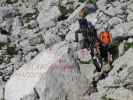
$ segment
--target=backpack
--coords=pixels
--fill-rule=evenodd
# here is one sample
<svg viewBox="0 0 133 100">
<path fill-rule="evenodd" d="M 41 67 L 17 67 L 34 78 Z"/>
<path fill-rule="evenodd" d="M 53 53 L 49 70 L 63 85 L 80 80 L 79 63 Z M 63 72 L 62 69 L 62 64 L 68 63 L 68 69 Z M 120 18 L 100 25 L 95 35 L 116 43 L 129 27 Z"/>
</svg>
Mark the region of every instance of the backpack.
<svg viewBox="0 0 133 100">
<path fill-rule="evenodd" d="M 89 39 L 87 40 L 94 41 L 97 37 L 97 32 L 95 28 L 96 27 L 92 25 L 92 23 L 87 21 L 87 19 L 83 18 L 79 20 L 80 28 L 82 32 L 84 39 Z"/>
<path fill-rule="evenodd" d="M 88 26 L 87 31 L 88 29 L 87 33 L 87 37 L 90 37 L 93 42 L 96 38 L 97 40 L 97 30 L 96 30 L 94 25 L 90 22 L 88 22 Z"/>
<path fill-rule="evenodd" d="M 100 40 L 101 40 L 103 44 L 108 45 L 112 43 L 112 36 L 110 32 L 101 32 L 100 36 Z"/>
</svg>

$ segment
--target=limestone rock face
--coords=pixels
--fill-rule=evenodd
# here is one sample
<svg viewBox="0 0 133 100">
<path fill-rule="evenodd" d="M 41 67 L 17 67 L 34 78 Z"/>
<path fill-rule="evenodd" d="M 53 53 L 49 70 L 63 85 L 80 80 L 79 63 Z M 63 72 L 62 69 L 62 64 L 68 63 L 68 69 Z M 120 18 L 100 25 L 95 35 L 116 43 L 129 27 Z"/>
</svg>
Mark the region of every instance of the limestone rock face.
<svg viewBox="0 0 133 100">
<path fill-rule="evenodd" d="M 128 4 L 130 1 L 131 0 L 127 1 L 121 1 L 115 0 L 117 1 L 111 1 L 99 0 L 97 3 L 97 5 L 99 8 L 97 12 L 97 16 L 98 22 L 96 25 L 99 33 L 100 32 L 103 31 L 103 27 L 106 25 L 109 25 L 110 27 L 110 33 L 111 31 L 113 35 L 112 35 L 113 37 L 125 35 L 128 33 L 127 29 L 124 28 L 127 27 L 122 25 L 126 23 L 127 23 L 128 20 L 131 20 L 131 12 L 127 9 L 131 9 L 130 8 L 128 5 Z"/>
<path fill-rule="evenodd" d="M 107 97 L 109 97 L 113 99 L 122 100 L 120 99 L 124 100 L 123 98 L 130 100 L 133 98 L 132 93 L 133 93 L 132 90 L 132 64 L 133 66 L 132 59 L 132 55 L 131 57 L 133 50 L 131 49 L 129 49 L 123 56 L 116 60 L 113 64 L 114 68 L 112 70 L 109 74 L 108 77 L 101 81 L 99 81 L 98 86 L 99 91 L 102 91 L 103 95 L 107 95 Z"/>
<path fill-rule="evenodd" d="M 53 63 L 55 63 L 67 50 L 67 46 L 62 48 L 63 53 L 57 50 L 65 43 L 61 43 L 54 47 L 57 47 L 55 48 L 54 48 L 46 50 L 37 56 L 35 59 L 28 63 L 23 65 L 20 69 L 13 74 L 11 78 L 7 83 L 5 89 L 5 99 L 8 100 L 18 100 L 22 99 L 27 100 L 26 98 L 34 98 L 34 91 L 35 92 L 39 93 L 39 96 L 44 96 L 41 93 L 45 90 L 46 76 L 47 71 Z M 16 83 L 17 85 L 19 87 L 16 87 Z M 37 95 L 36 93 L 35 94 Z"/>
<path fill-rule="evenodd" d="M 5 96 L 6 100 L 45 100 L 57 100 L 55 99 L 64 100 L 106 100 L 110 99 L 123 100 L 132 100 L 132 93 L 133 89 L 132 84 L 132 58 L 133 50 L 129 49 L 125 54 L 124 43 L 121 43 L 119 47 L 119 58 L 114 61 L 112 69 L 108 73 L 103 71 L 101 72 L 96 72 L 96 70 L 91 59 L 90 52 L 81 49 L 77 53 L 76 51 L 78 48 L 79 44 L 73 45 L 74 47 L 73 53 L 68 50 L 71 43 L 73 44 L 73 40 L 75 40 L 75 32 L 79 27 L 78 21 L 79 15 L 79 11 L 84 7 L 91 4 L 82 3 L 77 0 L 0 0 L 0 28 L 4 29 L 0 33 L 0 96 L 3 100 L 3 89 L 6 82 L 5 91 Z M 90 12 L 86 17 L 88 21 L 92 22 L 93 25 L 95 25 L 99 36 L 100 32 L 104 31 L 104 26 L 107 25 L 111 28 L 109 30 L 112 34 L 113 38 L 120 36 L 124 36 L 133 35 L 133 0 L 97 0 L 97 10 L 94 12 Z M 82 34 L 80 34 L 78 39 L 82 40 L 83 38 Z M 128 42 L 132 43 L 133 39 L 128 39 Z M 103 66 L 104 68 L 109 67 L 107 66 Z M 86 64 L 82 62 L 88 62 Z M 79 55 L 72 55 L 77 54 Z"/>
<path fill-rule="evenodd" d="M 61 58 L 62 61 L 57 62 L 51 66 L 52 67 L 48 70 L 46 78 L 46 90 L 44 92 L 45 95 L 43 99 L 42 100 L 45 98 L 47 100 L 51 99 L 53 100 L 57 98 L 60 100 L 65 100 L 66 98 L 69 99 L 74 100 L 78 100 L 76 99 L 82 100 L 83 98 L 84 93 L 90 88 L 88 86 L 89 84 L 87 80 L 87 78 L 85 78 L 85 77 L 81 75 L 80 71 L 77 67 L 79 66 L 71 59 L 70 61 L 69 55 L 64 55 L 63 58 Z"/>
</svg>

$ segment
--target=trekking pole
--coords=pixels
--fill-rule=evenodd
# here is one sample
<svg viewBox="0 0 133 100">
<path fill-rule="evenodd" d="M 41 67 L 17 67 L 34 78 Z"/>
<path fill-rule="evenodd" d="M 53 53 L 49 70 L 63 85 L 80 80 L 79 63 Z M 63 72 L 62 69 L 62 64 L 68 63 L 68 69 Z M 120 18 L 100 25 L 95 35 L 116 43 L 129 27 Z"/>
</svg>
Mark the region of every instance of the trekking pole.
<svg viewBox="0 0 133 100">
<path fill-rule="evenodd" d="M 2 100 L 5 100 L 5 88 L 1 89 L 3 90 L 2 94 L 3 92 L 2 97 L 3 95 Z"/>
</svg>

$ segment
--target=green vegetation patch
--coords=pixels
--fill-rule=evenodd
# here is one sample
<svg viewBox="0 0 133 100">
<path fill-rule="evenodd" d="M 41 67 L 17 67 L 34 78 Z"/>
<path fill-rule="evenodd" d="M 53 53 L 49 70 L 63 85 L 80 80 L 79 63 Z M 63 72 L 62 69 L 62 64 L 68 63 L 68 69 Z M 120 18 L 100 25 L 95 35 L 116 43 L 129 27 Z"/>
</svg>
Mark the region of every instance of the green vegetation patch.
<svg viewBox="0 0 133 100">
<path fill-rule="evenodd" d="M 39 12 L 37 8 L 33 8 L 35 9 L 35 12 L 31 13 L 28 13 L 23 16 L 23 20 L 24 19 L 26 23 L 28 23 L 32 20 L 35 20 L 39 14 Z"/>
<path fill-rule="evenodd" d="M 115 100 L 115 99 L 105 96 L 104 96 L 100 99 L 105 100 Z"/>
<path fill-rule="evenodd" d="M 8 44 L 4 42 L 0 42 L 0 49 L 4 46 Z"/>
<path fill-rule="evenodd" d="M 10 46 L 12 45 L 8 42 L 6 43 L 0 42 L 0 64 L 4 63 L 9 64 L 12 57 L 13 59 L 14 55 L 17 55 L 16 46 L 17 45 L 14 45 Z"/>
<path fill-rule="evenodd" d="M 71 6 L 68 10 L 67 7 L 63 6 L 62 4 L 62 0 L 59 0 L 59 2 L 58 7 L 62 15 L 64 15 L 71 14 L 75 9 L 72 7 Z M 74 1 L 70 1 L 69 3 L 68 1 L 66 5 L 73 5 L 74 3 Z"/>
<path fill-rule="evenodd" d="M 87 0 L 79 0 L 79 2 L 83 3 L 84 2 Z"/>
<path fill-rule="evenodd" d="M 66 7 L 59 5 L 59 9 L 62 15 L 68 15 L 66 14 L 71 13 L 75 10 L 73 8 L 67 9 Z"/>
<path fill-rule="evenodd" d="M 94 4 L 96 4 L 97 0 L 92 0 L 90 1 Z"/>
<path fill-rule="evenodd" d="M 129 48 L 133 48 L 133 42 L 131 43 L 126 43 L 125 45 L 125 49 L 128 50 Z"/>
<path fill-rule="evenodd" d="M 14 47 L 8 47 L 7 50 L 7 54 L 12 55 L 16 55 L 17 53 L 15 45 Z"/>
</svg>

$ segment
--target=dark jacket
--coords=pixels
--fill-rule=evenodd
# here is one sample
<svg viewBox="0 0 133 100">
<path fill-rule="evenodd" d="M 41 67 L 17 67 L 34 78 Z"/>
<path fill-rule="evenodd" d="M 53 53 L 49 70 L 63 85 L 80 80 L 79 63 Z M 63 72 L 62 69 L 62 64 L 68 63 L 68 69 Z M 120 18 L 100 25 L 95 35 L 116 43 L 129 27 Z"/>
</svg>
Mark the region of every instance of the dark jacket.
<svg viewBox="0 0 133 100">
<path fill-rule="evenodd" d="M 92 23 L 87 21 L 87 19 L 83 18 L 82 18 L 78 20 L 79 22 L 79 31 L 78 29 L 75 33 L 75 39 L 78 43 L 78 33 L 82 33 L 83 36 L 85 40 L 89 40 L 90 42 L 96 40 L 97 38 L 97 32 L 95 28 L 92 24 Z"/>
</svg>

